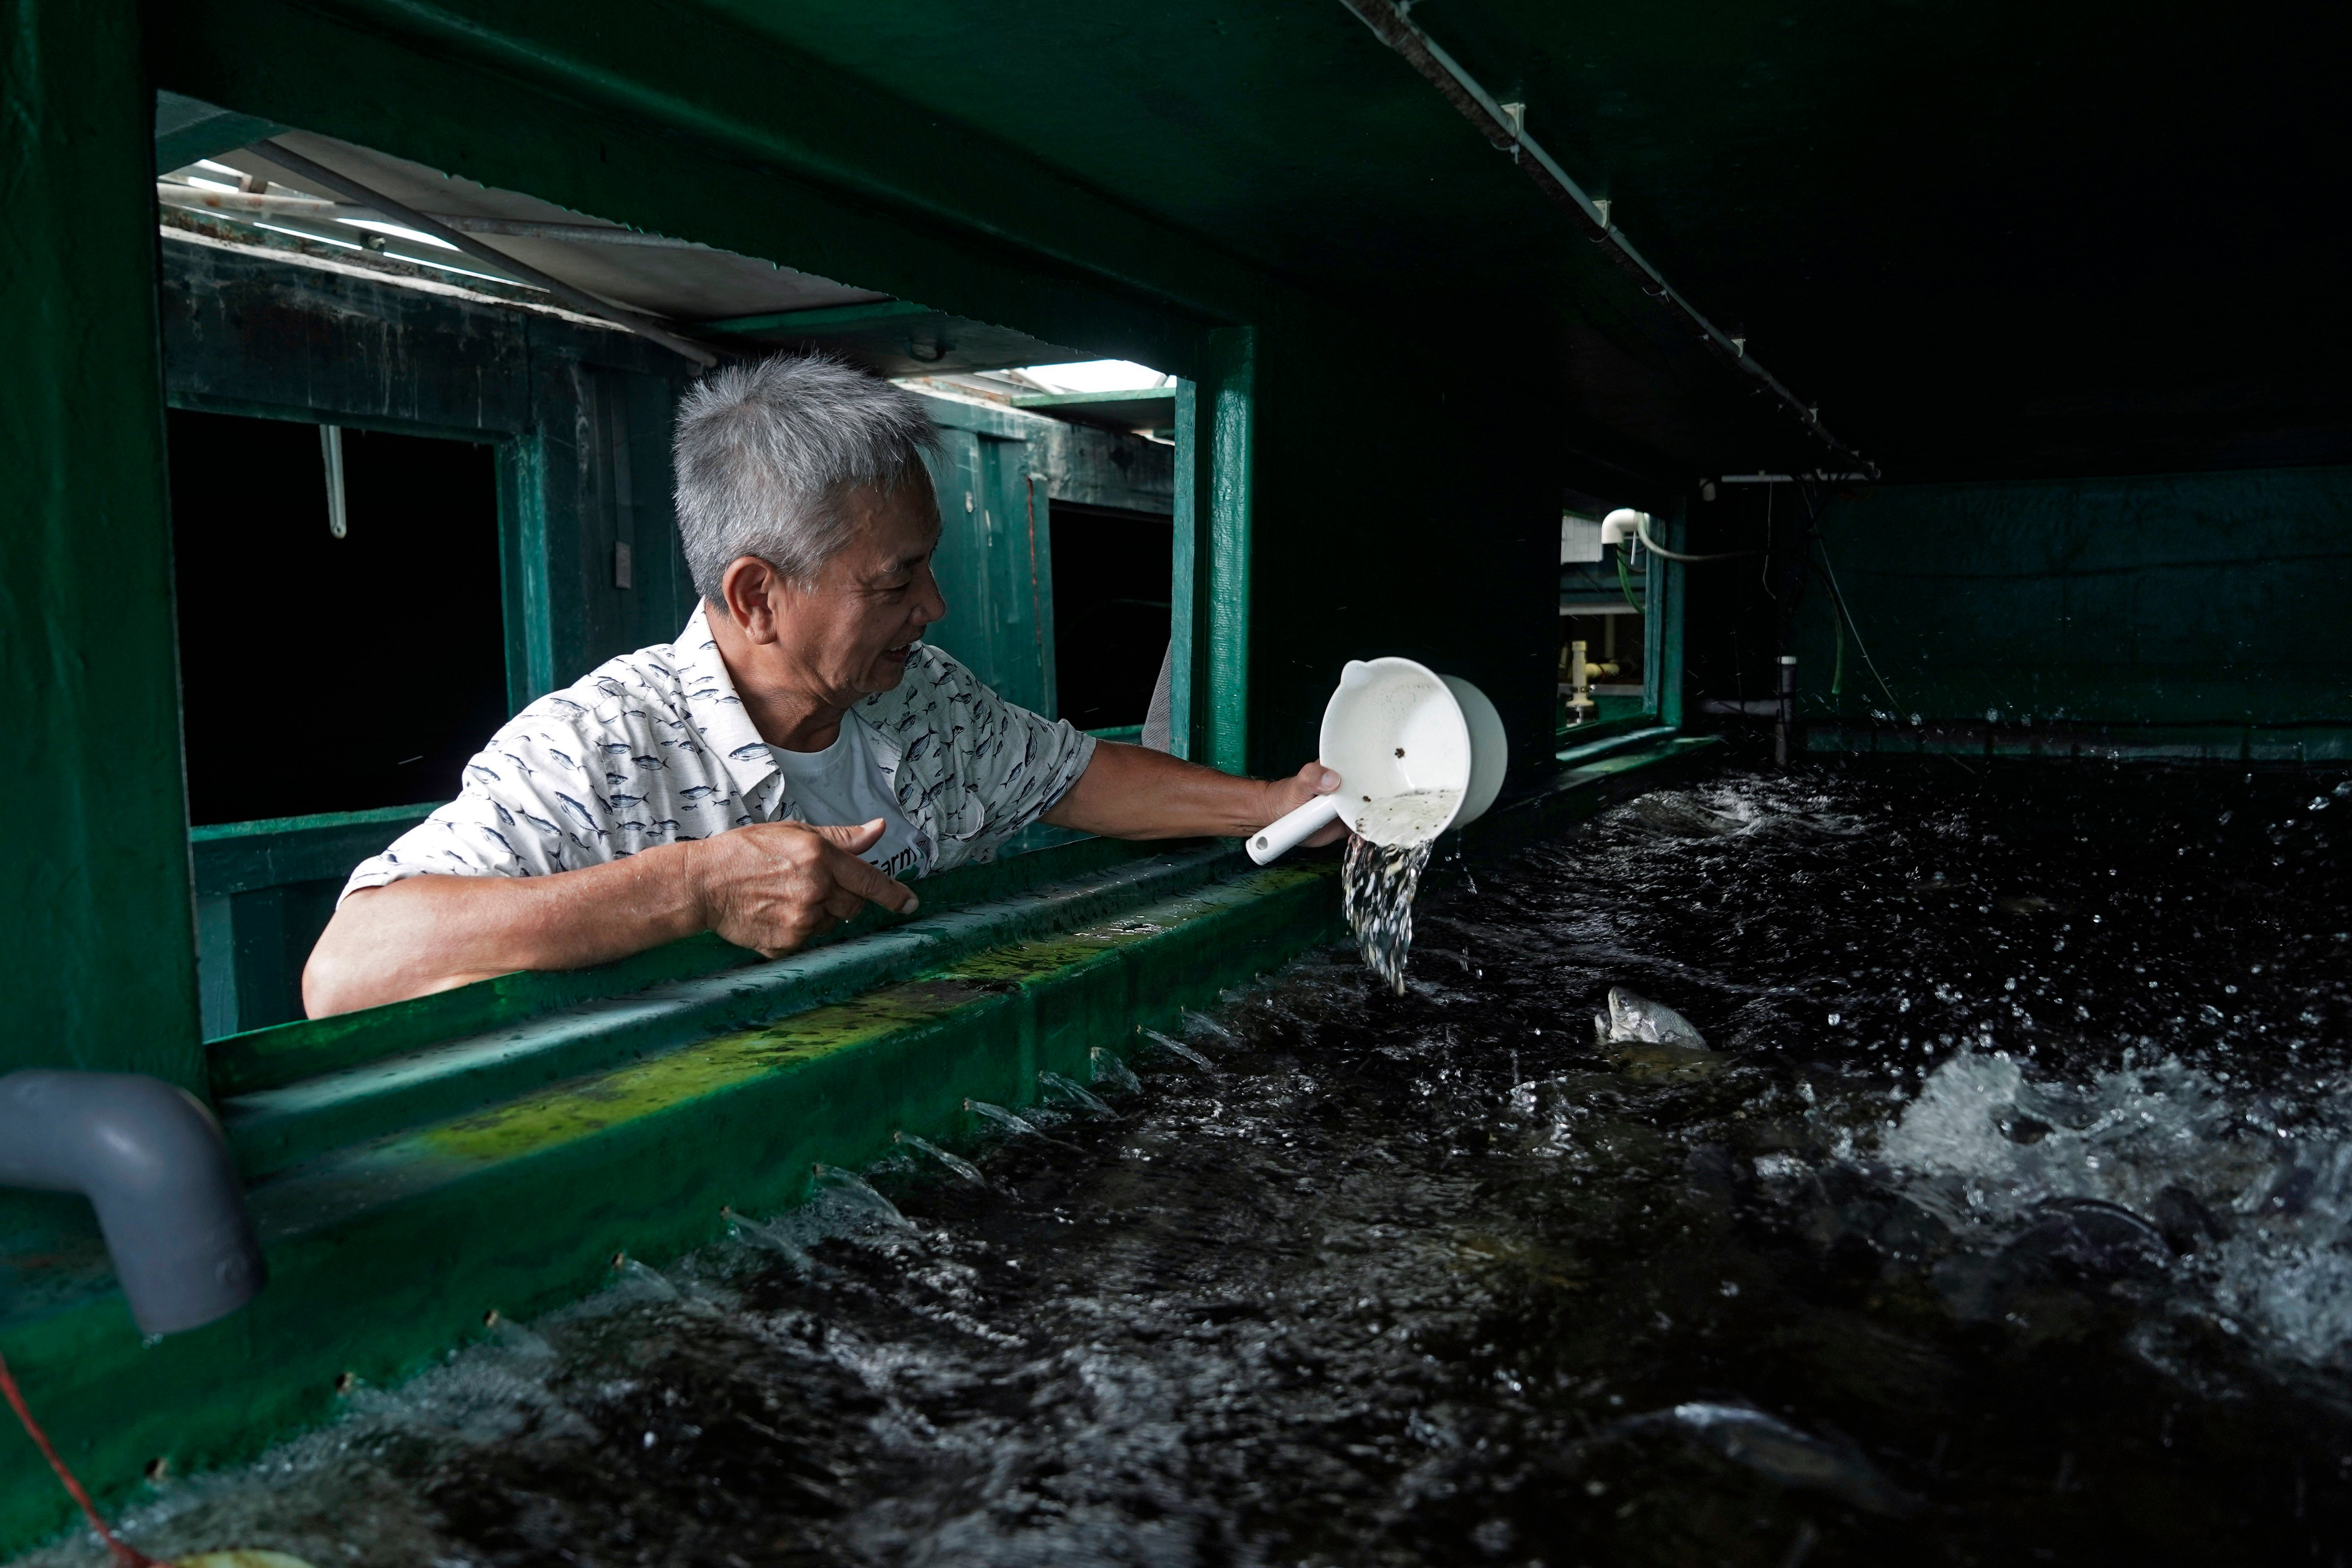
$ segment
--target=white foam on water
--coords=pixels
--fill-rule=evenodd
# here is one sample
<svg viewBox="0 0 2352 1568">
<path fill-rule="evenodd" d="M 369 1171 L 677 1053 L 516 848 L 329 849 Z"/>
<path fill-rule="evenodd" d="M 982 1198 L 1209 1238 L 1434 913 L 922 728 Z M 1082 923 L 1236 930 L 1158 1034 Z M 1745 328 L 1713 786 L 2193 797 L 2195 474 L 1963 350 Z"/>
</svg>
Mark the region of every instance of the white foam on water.
<svg viewBox="0 0 2352 1568">
<path fill-rule="evenodd" d="M 2224 1327 L 2294 1361 L 2315 1366 L 2352 1364 L 2352 1093 L 2336 1082 L 2296 1094 L 2293 1120 L 2284 1125 L 2274 1100 L 2174 1059 L 2105 1071 L 2076 1084 L 2040 1082 L 2007 1054 L 1961 1053 L 1942 1063 L 1877 1140 L 1876 1157 L 1907 1179 L 1906 1194 L 1972 1240 L 1991 1240 L 2049 1199 L 2095 1198 L 2158 1220 L 2170 1188 L 2195 1200 L 2233 1234 L 2204 1240 L 2174 1265 L 2175 1283 L 2203 1300 Z"/>
</svg>

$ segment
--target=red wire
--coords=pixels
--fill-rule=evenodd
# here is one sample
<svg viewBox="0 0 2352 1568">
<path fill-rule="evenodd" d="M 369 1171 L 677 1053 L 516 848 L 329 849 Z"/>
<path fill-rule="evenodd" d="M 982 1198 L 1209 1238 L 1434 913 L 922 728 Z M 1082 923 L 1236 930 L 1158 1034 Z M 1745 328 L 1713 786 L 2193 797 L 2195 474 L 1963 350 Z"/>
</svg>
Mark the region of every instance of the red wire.
<svg viewBox="0 0 2352 1568">
<path fill-rule="evenodd" d="M 70 1471 L 32 1415 L 4 1358 L 0 1355 L 0 1390 L 60 1481 L 81 1510 L 91 1527 L 103 1541 L 117 1563 L 127 1568 L 173 1568 L 170 1564 L 149 1556 L 118 1538 L 100 1515 L 88 1493 Z"/>
</svg>

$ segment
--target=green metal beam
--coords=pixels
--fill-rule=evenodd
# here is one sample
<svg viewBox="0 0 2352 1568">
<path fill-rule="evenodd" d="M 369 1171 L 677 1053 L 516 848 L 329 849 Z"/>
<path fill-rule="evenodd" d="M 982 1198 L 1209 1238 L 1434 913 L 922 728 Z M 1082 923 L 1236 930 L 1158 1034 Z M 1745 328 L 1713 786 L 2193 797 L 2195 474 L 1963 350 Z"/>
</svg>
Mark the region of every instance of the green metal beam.
<svg viewBox="0 0 2352 1568">
<path fill-rule="evenodd" d="M 438 802 L 359 811 L 199 826 L 189 831 L 196 893 L 201 897 L 231 894 L 297 882 L 346 875 L 360 861 L 381 851 L 386 842 L 427 816 Z"/>
<path fill-rule="evenodd" d="M 1166 387 L 1087 393 L 1049 394 L 1016 395 L 1011 400 L 1013 406 L 1024 409 L 1046 409 L 1089 404 L 1108 404 L 1168 400 L 1172 395 L 1172 389 Z"/>
<path fill-rule="evenodd" d="M 1207 598 L 1202 581 L 1201 565 L 1207 559 L 1205 510 L 1201 485 L 1199 388 L 1190 380 L 1180 380 L 1175 389 L 1175 454 L 1172 498 L 1170 734 L 1171 753 L 1189 760 L 1205 758 L 1204 730 L 1207 689 L 1201 658 L 1207 645 L 1205 616 Z"/>
<path fill-rule="evenodd" d="M 155 105 L 154 168 L 161 175 L 278 133 L 283 128 L 254 116 L 235 113 L 176 93 L 158 91 Z"/>
<path fill-rule="evenodd" d="M 1685 658 L 1685 611 L 1687 596 L 1687 568 L 1685 563 L 1669 562 L 1660 578 L 1663 590 L 1663 611 L 1653 610 L 1660 622 L 1657 688 L 1657 713 L 1661 723 L 1678 729 L 1683 722 Z M 1667 523 L 1666 547 L 1679 551 L 1687 548 L 1687 504 L 1678 506 Z"/>
<path fill-rule="evenodd" d="M 0 412 L 0 710 L 7 713 L 12 747 L 35 780 L 11 805 L 20 825 L 0 866 L 0 992 L 8 1012 L 0 1068 L 39 1065 L 144 1071 L 199 1089 L 204 1084 L 182 774 L 155 277 L 153 102 L 141 58 L 140 12 L 131 0 L 12 0 L 0 33 L 0 95 L 5 95 L 10 240 L 0 275 L 0 353 L 11 386 Z"/>
<path fill-rule="evenodd" d="M 1206 560 L 1207 622 L 1208 745 L 1202 760 L 1223 771 L 1242 774 L 1251 770 L 1249 709 L 1252 539 L 1257 384 L 1256 331 L 1242 326 L 1211 332 L 1201 395 L 1208 400 L 1210 427 L 1199 456 L 1206 461 L 1206 478 L 1198 493 L 1207 497 L 1208 552 Z"/>
<path fill-rule="evenodd" d="M 889 300 L 870 303 L 750 315 L 694 323 L 696 331 L 724 336 L 787 336 L 853 329 L 881 321 L 940 315 L 929 307 L 908 300 Z"/>
</svg>

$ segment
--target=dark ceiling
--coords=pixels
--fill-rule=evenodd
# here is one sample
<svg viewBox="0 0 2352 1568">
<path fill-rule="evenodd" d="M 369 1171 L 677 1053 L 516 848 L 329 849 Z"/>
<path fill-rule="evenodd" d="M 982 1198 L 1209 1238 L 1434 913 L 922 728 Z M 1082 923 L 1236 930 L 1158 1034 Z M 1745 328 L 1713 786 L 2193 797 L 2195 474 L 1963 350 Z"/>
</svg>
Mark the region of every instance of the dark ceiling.
<svg viewBox="0 0 2352 1568">
<path fill-rule="evenodd" d="M 1835 0 L 1617 0 L 1570 8 L 1528 0 L 1423 0 L 1412 16 L 1498 97 L 1528 103 L 1528 128 L 1697 308 L 1752 339 L 1752 352 L 1893 479 L 2104 472 L 2352 460 L 2352 395 L 2334 363 L 2352 336 L 2347 100 L 2334 17 L 2318 5 L 2123 5 Z M 943 119 L 965 123 L 1423 340 L 1462 342 L 1465 369 L 1507 359 L 1562 378 L 1584 409 L 1634 433 L 1671 463 L 1719 470 L 1803 459 L 1790 423 L 1757 407 L 1744 383 L 1630 286 L 1570 221 L 1337 0 L 1238 6 L 1138 0 L 1003 0 L 982 8 L 938 0 L 733 0 L 716 8 Z M 1379 345 L 1333 343 L 1335 372 Z"/>
</svg>

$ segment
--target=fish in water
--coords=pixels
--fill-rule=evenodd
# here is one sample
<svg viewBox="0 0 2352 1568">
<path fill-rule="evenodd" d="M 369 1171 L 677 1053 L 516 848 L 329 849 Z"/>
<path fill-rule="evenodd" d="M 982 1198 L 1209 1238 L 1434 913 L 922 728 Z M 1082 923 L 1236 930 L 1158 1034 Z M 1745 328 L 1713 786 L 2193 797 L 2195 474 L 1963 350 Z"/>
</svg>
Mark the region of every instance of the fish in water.
<svg viewBox="0 0 2352 1568">
<path fill-rule="evenodd" d="M 1630 804 L 1630 814 L 1643 824 L 1678 837 L 1696 838 L 1727 837 L 1749 831 L 1757 823 L 1711 808 L 1687 794 L 1675 791 L 1659 791 L 1643 795 Z"/>
<path fill-rule="evenodd" d="M 1613 985 L 1607 994 L 1608 1015 L 1595 1015 L 1594 1022 L 1597 1038 L 1601 1045 L 1633 1043 L 1705 1048 L 1704 1037 L 1688 1021 L 1672 1008 Z"/>
<path fill-rule="evenodd" d="M 1628 1426 L 1678 1429 L 1685 1437 L 1781 1484 L 1821 1492 L 1871 1512 L 1899 1519 L 1918 1512 L 1922 1500 L 1896 1486 L 1858 1452 L 1808 1433 L 1763 1411 L 1747 1405 L 1694 1402 L 1631 1420 Z"/>
<path fill-rule="evenodd" d="M 1612 987 L 1608 994 L 1609 1014 L 1594 1016 L 1597 1047 L 1624 1072 L 1635 1079 L 1678 1081 L 1706 1077 L 1720 1067 L 1723 1058 L 1707 1048 L 1700 1033 L 1675 1010 L 1619 987 Z"/>
<path fill-rule="evenodd" d="M 2115 1279 L 2155 1280 L 2164 1278 L 2172 1264 L 2173 1248 L 2158 1225 L 2124 1206 L 2086 1196 L 2049 1199 L 2036 1206 L 2034 1222 L 2003 1246 L 1996 1260 L 2002 1272 L 2024 1279 L 2055 1279 L 2090 1282 Z"/>
</svg>

